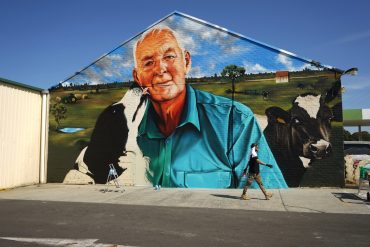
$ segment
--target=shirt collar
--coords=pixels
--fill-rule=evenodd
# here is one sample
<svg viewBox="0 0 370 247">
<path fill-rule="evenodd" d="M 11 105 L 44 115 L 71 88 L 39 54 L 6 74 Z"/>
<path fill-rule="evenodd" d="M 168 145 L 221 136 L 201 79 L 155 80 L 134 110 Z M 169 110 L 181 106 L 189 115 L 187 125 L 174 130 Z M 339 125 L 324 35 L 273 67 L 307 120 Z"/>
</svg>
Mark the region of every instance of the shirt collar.
<svg viewBox="0 0 370 247">
<path fill-rule="evenodd" d="M 186 87 L 186 100 L 182 114 L 180 122 L 177 128 L 182 128 L 180 127 L 187 125 L 185 124 L 190 124 L 194 126 L 200 132 L 200 126 L 198 113 L 197 106 L 197 102 L 196 98 L 195 91 L 191 86 L 187 84 Z M 143 135 L 147 135 L 148 138 L 162 138 L 164 137 L 157 127 L 155 123 L 155 112 L 151 102 L 149 102 L 145 113 L 141 123 L 139 127 L 139 131 L 138 132 L 139 136 Z"/>
</svg>

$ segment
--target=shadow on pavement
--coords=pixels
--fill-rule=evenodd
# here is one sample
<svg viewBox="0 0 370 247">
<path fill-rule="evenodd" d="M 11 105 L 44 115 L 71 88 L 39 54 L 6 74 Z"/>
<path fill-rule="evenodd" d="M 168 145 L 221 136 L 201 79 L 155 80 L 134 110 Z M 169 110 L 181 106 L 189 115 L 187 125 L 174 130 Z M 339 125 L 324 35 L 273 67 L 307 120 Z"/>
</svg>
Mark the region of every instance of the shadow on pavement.
<svg viewBox="0 0 370 247">
<path fill-rule="evenodd" d="M 240 197 L 240 196 L 225 195 L 223 194 L 211 194 L 212 196 L 231 199 L 241 200 Z M 264 200 L 266 199 L 256 198 L 251 197 L 250 200 Z"/>
<path fill-rule="evenodd" d="M 337 193 L 333 192 L 332 194 L 341 201 L 346 203 L 359 204 L 366 204 L 370 205 L 370 201 L 366 201 L 368 200 L 362 198 L 355 193 Z"/>
<path fill-rule="evenodd" d="M 123 193 L 126 191 L 123 189 L 101 189 L 98 191 L 103 193 L 112 192 L 118 192 Z"/>
</svg>

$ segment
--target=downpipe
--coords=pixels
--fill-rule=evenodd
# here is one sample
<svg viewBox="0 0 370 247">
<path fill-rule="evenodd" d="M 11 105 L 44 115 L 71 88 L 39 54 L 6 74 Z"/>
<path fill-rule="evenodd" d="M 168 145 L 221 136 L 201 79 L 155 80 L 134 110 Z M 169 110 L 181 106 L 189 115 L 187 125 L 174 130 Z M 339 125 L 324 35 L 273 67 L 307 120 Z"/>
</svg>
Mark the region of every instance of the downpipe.
<svg viewBox="0 0 370 247">
<path fill-rule="evenodd" d="M 40 157 L 39 178 L 39 184 L 43 184 L 47 182 L 47 156 L 48 124 L 48 120 L 49 98 L 49 91 L 47 90 L 43 90 L 41 94 L 42 94 L 41 118 L 41 122 L 40 151 Z"/>
</svg>

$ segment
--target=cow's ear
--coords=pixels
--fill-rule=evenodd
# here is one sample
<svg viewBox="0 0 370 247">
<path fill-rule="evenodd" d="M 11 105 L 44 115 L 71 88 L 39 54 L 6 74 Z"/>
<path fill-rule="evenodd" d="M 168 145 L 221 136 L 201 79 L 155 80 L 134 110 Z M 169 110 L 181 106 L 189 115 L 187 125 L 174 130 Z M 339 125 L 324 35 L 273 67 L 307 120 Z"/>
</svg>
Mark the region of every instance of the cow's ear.
<svg viewBox="0 0 370 247">
<path fill-rule="evenodd" d="M 283 118 L 277 117 L 276 120 L 278 123 L 286 124 L 287 123 Z"/>
<path fill-rule="evenodd" d="M 332 87 L 325 91 L 325 93 L 323 93 L 324 102 L 327 103 L 328 103 L 335 99 L 341 92 L 341 82 L 339 79 L 332 84 Z"/>
<path fill-rule="evenodd" d="M 271 107 L 266 109 L 265 113 L 270 124 L 277 124 L 275 123 L 282 124 L 289 124 L 290 120 L 290 113 L 278 107 Z"/>
</svg>

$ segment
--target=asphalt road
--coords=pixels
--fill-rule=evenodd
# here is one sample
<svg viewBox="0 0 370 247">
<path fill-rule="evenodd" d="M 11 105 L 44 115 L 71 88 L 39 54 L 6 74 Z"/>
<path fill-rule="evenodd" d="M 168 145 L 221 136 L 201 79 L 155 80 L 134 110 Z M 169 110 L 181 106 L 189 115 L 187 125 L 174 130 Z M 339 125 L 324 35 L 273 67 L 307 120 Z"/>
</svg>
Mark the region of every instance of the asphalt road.
<svg viewBox="0 0 370 247">
<path fill-rule="evenodd" d="M 256 211 L 225 209 L 220 209 L 165 207 L 87 203 L 14 200 L 0 200 L 0 246 L 149 246 L 153 247 L 160 246 L 185 246 L 288 246 L 369 246 L 370 226 L 370 215 L 310 213 Z"/>
</svg>

